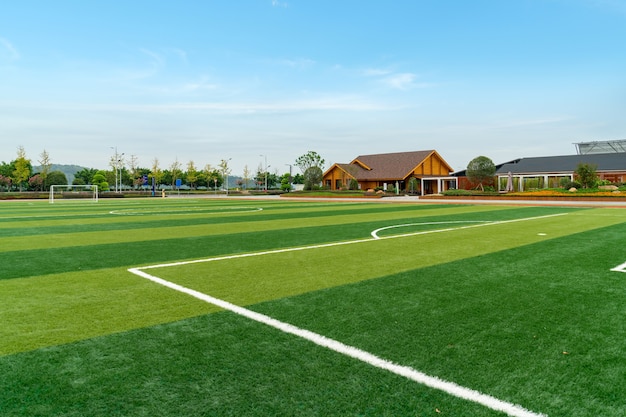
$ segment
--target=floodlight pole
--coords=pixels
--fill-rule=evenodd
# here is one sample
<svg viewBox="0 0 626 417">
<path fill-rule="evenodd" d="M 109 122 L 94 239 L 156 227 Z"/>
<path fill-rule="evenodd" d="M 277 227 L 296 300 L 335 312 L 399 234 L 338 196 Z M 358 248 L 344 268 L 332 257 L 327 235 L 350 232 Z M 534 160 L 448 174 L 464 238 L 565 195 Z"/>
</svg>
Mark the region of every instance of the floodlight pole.
<svg viewBox="0 0 626 417">
<path fill-rule="evenodd" d="M 115 179 L 115 192 L 118 193 L 121 189 L 122 182 L 121 173 L 121 168 L 120 166 L 124 153 L 118 154 L 117 147 L 110 147 L 111 150 L 112 148 L 115 152 L 113 160 L 113 164 Z M 119 186 L 117 185 L 119 180 Z"/>
<path fill-rule="evenodd" d="M 225 171 L 226 183 L 225 181 L 226 189 L 226 197 L 228 197 L 228 190 L 229 186 L 228 182 L 229 176 L 228 165 L 228 161 L 231 161 L 232 159 L 233 158 L 228 158 L 225 162 L 224 167 Z"/>
<path fill-rule="evenodd" d="M 268 190 L 268 170 L 267 159 L 267 155 L 260 155 L 260 156 L 265 158 L 265 187 L 264 191 L 267 192 Z"/>
</svg>

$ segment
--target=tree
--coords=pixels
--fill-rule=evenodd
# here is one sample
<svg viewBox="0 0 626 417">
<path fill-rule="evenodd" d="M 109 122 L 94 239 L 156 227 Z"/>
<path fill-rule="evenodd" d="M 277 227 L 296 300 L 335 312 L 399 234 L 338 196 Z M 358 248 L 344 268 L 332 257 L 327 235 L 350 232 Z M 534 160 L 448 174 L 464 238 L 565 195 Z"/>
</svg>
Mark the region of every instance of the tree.
<svg viewBox="0 0 626 417">
<path fill-rule="evenodd" d="M 295 163 L 296 167 L 297 165 L 301 170 L 304 175 L 309 168 L 316 167 L 322 170 L 325 162 L 320 155 L 313 151 L 308 151 L 307 153 L 297 158 Z"/>
<path fill-rule="evenodd" d="M 593 164 L 579 163 L 575 171 L 579 181 L 583 188 L 595 188 L 598 178 L 597 173 L 597 166 Z"/>
<path fill-rule="evenodd" d="M 292 184 L 303 184 L 304 182 L 304 178 L 302 174 L 299 173 L 295 175 L 292 180 Z"/>
<path fill-rule="evenodd" d="M 409 186 L 409 192 L 412 194 L 416 192 L 419 188 L 419 184 L 416 178 L 415 177 L 411 177 L 409 180 L 408 184 Z"/>
<path fill-rule="evenodd" d="M 49 173 L 44 181 L 44 185 L 48 188 L 52 185 L 67 185 L 68 181 L 66 175 L 61 171 L 56 170 L 58 171 L 53 171 Z"/>
<path fill-rule="evenodd" d="M 289 173 L 285 173 L 281 178 L 281 185 L 280 187 L 282 191 L 286 192 L 290 192 L 291 190 L 291 176 Z"/>
<path fill-rule="evenodd" d="M 98 191 L 100 192 L 109 191 L 109 184 L 106 180 L 105 174 L 104 171 L 99 171 L 92 177 L 91 184 L 99 186 L 98 187 Z"/>
<path fill-rule="evenodd" d="M 36 174 L 31 177 L 28 179 L 29 187 L 32 190 L 42 190 L 44 181 L 41 175 L 42 174 Z"/>
<path fill-rule="evenodd" d="M 317 166 L 310 166 L 304 173 L 304 190 L 313 190 L 317 186 L 319 186 L 319 184 L 322 180 L 323 176 L 323 172 L 321 168 Z"/>
<path fill-rule="evenodd" d="M 10 177 L 0 174 L 0 189 L 1 191 L 2 187 L 6 187 L 6 190 L 9 191 L 12 183 L 12 181 Z"/>
<path fill-rule="evenodd" d="M 24 183 L 28 180 L 31 175 L 32 169 L 31 161 L 26 158 L 26 154 L 23 146 L 18 146 L 18 154 L 17 159 L 13 162 L 15 163 L 13 172 L 12 173 L 13 177 L 13 182 L 17 184 L 20 192 L 23 191 L 23 187 Z"/>
<path fill-rule="evenodd" d="M 134 154 L 130 156 L 129 164 L 130 174 L 129 182 L 132 184 L 133 188 L 136 188 L 137 185 L 143 185 L 143 180 L 138 170 L 138 157 Z"/>
<path fill-rule="evenodd" d="M 469 162 L 466 170 L 466 174 L 469 180 L 473 183 L 478 183 L 477 187 L 484 191 L 483 182 L 490 182 L 495 174 L 496 170 L 495 165 L 491 159 L 485 156 L 478 156 Z"/>
<path fill-rule="evenodd" d="M 251 172 L 248 166 L 249 165 L 245 165 L 243 171 L 243 188 L 247 190 L 250 179 Z"/>
<path fill-rule="evenodd" d="M 190 160 L 187 165 L 186 177 L 186 181 L 192 190 L 196 188 L 196 184 L 199 178 L 199 174 L 195 166 L 194 161 Z"/>
<path fill-rule="evenodd" d="M 91 168 L 83 168 L 83 169 L 75 174 L 75 178 L 74 179 L 73 184 L 77 185 L 92 184 L 92 180 L 94 176 L 94 175 L 98 173 L 98 170 Z"/>
<path fill-rule="evenodd" d="M 41 169 L 40 170 L 40 174 L 43 184 L 47 184 L 47 177 L 50 172 L 51 166 L 51 160 L 49 155 L 47 151 L 44 149 L 40 155 L 40 159 L 38 161 L 40 165 Z"/>
<path fill-rule="evenodd" d="M 206 164 L 203 171 L 203 174 L 206 180 L 207 184 L 207 188 L 211 188 L 211 183 L 213 183 L 214 190 L 216 190 L 219 182 L 220 177 L 219 174 L 216 169 L 213 168 L 210 164 Z"/>
<path fill-rule="evenodd" d="M 222 181 L 224 185 L 226 190 L 228 190 L 229 186 L 228 181 L 227 182 L 228 177 L 231 172 L 231 170 L 228 166 L 228 162 L 230 159 L 226 160 L 222 159 L 218 165 L 219 168 L 222 176 Z"/>
<path fill-rule="evenodd" d="M 171 175 L 171 184 L 172 188 L 174 188 L 176 180 L 179 179 L 182 173 L 181 170 L 181 164 L 178 160 L 177 157 L 171 165 L 169 170 Z"/>
<path fill-rule="evenodd" d="M 160 184 L 164 174 L 163 173 L 159 166 L 159 162 L 158 158 L 154 158 L 150 176 L 152 178 L 154 178 L 155 184 L 157 188 Z"/>
</svg>

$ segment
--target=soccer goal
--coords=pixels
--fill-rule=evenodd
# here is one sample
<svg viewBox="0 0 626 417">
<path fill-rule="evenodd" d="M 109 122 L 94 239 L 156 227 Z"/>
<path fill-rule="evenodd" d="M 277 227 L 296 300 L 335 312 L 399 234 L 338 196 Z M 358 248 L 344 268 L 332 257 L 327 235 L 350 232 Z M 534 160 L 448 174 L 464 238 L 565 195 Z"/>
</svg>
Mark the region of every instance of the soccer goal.
<svg viewBox="0 0 626 417">
<path fill-rule="evenodd" d="M 98 203 L 98 185 L 50 185 L 49 201 L 52 205 L 55 201 L 62 200 L 76 200 L 80 199 L 83 200 L 87 199 Z"/>
</svg>

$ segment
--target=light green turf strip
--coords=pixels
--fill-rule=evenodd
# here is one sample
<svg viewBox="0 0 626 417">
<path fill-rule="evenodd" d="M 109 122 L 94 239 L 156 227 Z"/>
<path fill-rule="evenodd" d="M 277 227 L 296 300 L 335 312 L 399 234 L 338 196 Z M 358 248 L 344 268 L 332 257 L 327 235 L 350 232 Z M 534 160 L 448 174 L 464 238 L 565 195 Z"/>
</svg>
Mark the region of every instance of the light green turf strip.
<svg viewBox="0 0 626 417">
<path fill-rule="evenodd" d="M 383 276 L 402 271 L 492 252 L 626 221 L 626 211 L 594 210 L 572 213 L 559 217 L 394 239 L 240 259 L 152 270 L 157 275 L 203 292 L 244 305 Z M 0 350 L 0 354 L 14 353 L 177 320 L 215 311 L 213 307 L 153 284 L 122 269 L 106 269 L 0 281 Z"/>
<path fill-rule="evenodd" d="M 42 249 L 52 247 L 59 248 L 98 244 L 123 243 L 151 240 L 219 235 L 246 232 L 253 232 L 295 228 L 307 226 L 321 226 L 395 219 L 413 217 L 417 219 L 421 217 L 503 210 L 503 207 L 467 206 L 468 207 L 440 208 L 430 210 L 400 211 L 338 215 L 305 219 L 301 218 L 264 220 L 260 221 L 255 220 L 254 213 L 250 213 L 250 221 L 233 223 L 217 224 L 204 224 L 184 226 L 177 226 L 136 230 L 132 228 L 124 230 L 52 234 L 44 235 L 0 238 L 0 252 Z M 134 216 L 134 223 L 140 223 L 143 217 Z M 73 224 L 82 223 L 81 219 L 75 219 Z M 145 217 L 146 220 L 155 221 L 155 217 Z M 115 218 L 109 221 L 116 222 Z"/>
<path fill-rule="evenodd" d="M 6 212 L 0 204 L 0 220 L 10 219 L 14 222 L 0 222 L 0 229 L 5 228 L 9 229 L 22 227 L 21 221 L 28 219 L 28 227 L 37 227 L 55 225 L 72 225 L 78 220 L 83 224 L 99 224 L 111 222 L 111 216 L 119 223 L 133 223 L 143 220 L 168 220 L 175 216 L 183 215 L 187 218 L 203 218 L 207 216 L 214 217 L 220 215 L 226 216 L 241 215 L 241 211 L 237 210 L 230 212 L 226 209 L 257 208 L 262 208 L 269 211 L 273 214 L 324 211 L 330 208 L 335 212 L 361 210 L 367 210 L 376 203 L 349 203 L 345 202 L 321 204 L 317 203 L 295 204 L 291 202 L 280 204 L 269 201 L 257 200 L 253 201 L 201 199 L 197 200 L 179 199 L 158 200 L 137 199 L 133 201 L 123 200 L 127 204 L 121 204 L 116 201 L 98 204 L 97 210 L 87 206 L 84 210 L 71 210 L 67 207 L 51 209 L 49 204 L 42 209 L 29 206 L 25 207 L 21 210 Z M 193 213 L 198 210 L 209 210 L 204 212 Z M 110 211 L 120 213 L 113 216 Z M 46 219 L 37 220 L 40 216 Z M 188 213 L 183 211 L 189 209 Z"/>
<path fill-rule="evenodd" d="M 108 269 L 105 270 L 68 273 L 38 277 L 0 281 L 0 355 L 10 354 L 89 338 L 181 319 L 217 311 L 217 308 L 200 301 L 189 300 L 187 296 L 174 294 L 169 290 L 154 285 L 146 281 L 134 278 L 124 269 Z"/>
<path fill-rule="evenodd" d="M 363 242 L 347 245 L 329 246 L 300 251 L 286 251 L 254 257 L 235 257 L 231 259 L 189 264 L 148 270 L 150 274 L 239 305 L 247 305 L 374 278 L 513 248 L 571 234 L 626 222 L 626 211 L 595 210 L 580 212 L 554 217 L 546 217 L 533 220 L 474 226 L 445 232 L 422 234 L 414 236 Z"/>
<path fill-rule="evenodd" d="M 20 215 L 13 217 L 14 222 L 0 222 L 0 229 L 11 229 L 23 227 L 21 220 L 29 219 L 27 226 L 32 227 L 38 227 L 68 225 L 72 225 L 78 222 L 82 224 L 105 224 L 113 221 L 117 223 L 134 223 L 144 221 L 170 220 L 173 216 L 171 212 L 164 214 L 157 214 L 153 212 L 162 208 L 165 213 L 169 209 L 175 208 L 179 211 L 174 216 L 182 215 L 181 211 L 186 207 L 200 207 L 208 209 L 214 208 L 216 212 L 206 213 L 192 213 L 185 214 L 185 219 L 225 216 L 234 216 L 241 215 L 241 211 L 228 212 L 223 209 L 227 207 L 237 208 L 246 207 L 262 208 L 273 215 L 327 211 L 331 209 L 336 213 L 347 211 L 362 210 L 366 211 L 375 206 L 380 207 L 380 203 L 335 203 L 321 204 L 317 203 L 295 204 L 290 202 L 282 204 L 270 204 L 264 201 L 243 201 L 229 200 L 232 204 L 218 204 L 213 200 L 207 199 L 196 205 L 187 200 L 166 200 L 151 204 L 143 203 L 147 201 L 154 201 L 146 199 L 124 206 L 116 205 L 110 205 L 105 209 L 98 212 L 60 212 L 55 214 L 25 209 Z M 111 215 L 110 211 L 127 209 L 139 213 L 151 211 L 148 215 Z M 407 208 L 407 204 L 385 204 L 385 206 L 396 206 Z M 42 220 L 33 220 L 41 215 L 49 218 Z M 179 204 L 167 204 L 163 201 L 175 201 Z M 4 212 L 0 211 L 0 220 L 4 217 Z M 442 209 L 440 205 L 429 210 Z M 484 207 L 485 210 L 492 210 L 493 208 Z M 424 205 L 418 206 L 423 210 Z M 189 202 L 185 205 L 181 204 Z"/>
</svg>

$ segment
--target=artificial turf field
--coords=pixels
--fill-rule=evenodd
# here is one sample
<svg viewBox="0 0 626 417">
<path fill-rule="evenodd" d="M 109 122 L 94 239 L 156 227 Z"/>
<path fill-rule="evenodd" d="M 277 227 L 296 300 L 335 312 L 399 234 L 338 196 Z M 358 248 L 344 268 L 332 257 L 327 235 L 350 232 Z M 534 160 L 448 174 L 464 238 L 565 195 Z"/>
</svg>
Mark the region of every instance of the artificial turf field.
<svg viewBox="0 0 626 417">
<path fill-rule="evenodd" d="M 0 202 L 0 416 L 241 416 L 245 415 L 458 416 L 626 416 L 626 210 L 611 208 L 535 207 L 264 200 L 167 198 L 84 202 Z"/>
</svg>

